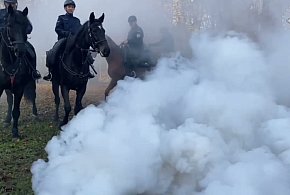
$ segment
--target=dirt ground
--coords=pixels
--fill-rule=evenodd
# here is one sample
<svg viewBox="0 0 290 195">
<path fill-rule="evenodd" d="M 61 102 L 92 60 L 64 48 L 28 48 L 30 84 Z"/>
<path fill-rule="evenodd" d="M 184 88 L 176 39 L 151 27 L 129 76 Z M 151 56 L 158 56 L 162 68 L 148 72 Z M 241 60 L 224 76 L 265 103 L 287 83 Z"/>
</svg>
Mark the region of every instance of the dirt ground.
<svg viewBox="0 0 290 195">
<path fill-rule="evenodd" d="M 51 82 L 44 82 L 42 81 L 37 84 L 37 92 L 36 90 L 37 95 L 36 102 L 38 110 L 39 118 L 49 121 L 52 119 L 54 112 L 54 96 L 51 89 Z M 93 82 L 88 85 L 87 91 L 83 99 L 83 105 L 84 107 L 91 104 L 97 105 L 104 100 L 104 92 L 108 84 L 107 82 Z M 27 114 L 31 116 L 31 104 L 24 99 L 22 99 L 21 108 L 21 113 L 20 120 L 25 119 Z M 7 110 L 6 96 L 4 92 L 0 100 L 0 108 L 1 115 L 5 114 Z M 70 101 L 73 109 L 75 99 L 75 91 L 70 91 Z M 61 94 L 60 93 L 61 102 L 60 109 L 60 113 L 63 114 L 63 107 Z"/>
</svg>

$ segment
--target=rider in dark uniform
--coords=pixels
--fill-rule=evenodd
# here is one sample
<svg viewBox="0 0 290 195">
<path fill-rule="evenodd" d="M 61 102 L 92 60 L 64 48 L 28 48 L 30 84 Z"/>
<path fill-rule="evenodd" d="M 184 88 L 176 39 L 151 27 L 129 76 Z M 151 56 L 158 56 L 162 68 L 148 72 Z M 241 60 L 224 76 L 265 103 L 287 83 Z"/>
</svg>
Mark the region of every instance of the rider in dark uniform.
<svg viewBox="0 0 290 195">
<path fill-rule="evenodd" d="M 56 24 L 55 31 L 57 33 L 58 37 L 58 41 L 53 47 L 53 49 L 59 47 L 59 46 L 62 42 L 62 40 L 67 38 L 72 35 L 75 35 L 81 27 L 81 24 L 79 19 L 73 15 L 76 5 L 74 1 L 72 0 L 66 0 L 64 3 L 64 8 L 66 12 L 66 14 L 62 15 L 59 16 Z M 53 64 L 50 64 L 48 63 L 46 64 L 49 70 L 49 74 L 48 75 L 43 77 L 44 80 L 50 81 L 52 77 L 51 72 Z M 89 78 L 93 78 L 95 76 L 91 74 L 90 73 Z M 92 63 L 94 62 L 93 60 Z"/>
<path fill-rule="evenodd" d="M 10 4 L 16 11 L 18 4 L 17 0 L 4 0 L 5 9 L 0 9 L 0 29 L 1 31 L 5 28 L 7 16 L 8 13 L 7 10 Z M 35 51 L 32 45 L 27 41 L 26 44 L 28 54 L 34 59 L 35 62 L 36 60 L 36 55 Z M 32 77 L 35 79 L 40 79 L 41 77 L 40 73 L 36 70 L 36 63 L 33 63 L 31 67 L 30 67 L 32 70 Z M 27 27 L 26 32 L 27 34 L 31 34 L 33 28 L 30 22 L 29 23 Z"/>
<path fill-rule="evenodd" d="M 128 18 L 128 22 L 131 28 L 128 34 L 127 39 L 124 43 L 125 43 L 127 47 L 125 47 L 125 67 L 130 70 L 129 71 L 133 70 L 134 63 L 138 63 L 138 61 L 140 58 L 144 49 L 143 38 L 144 38 L 144 34 L 142 28 L 137 24 L 137 20 L 136 16 L 131 16 Z"/>
</svg>

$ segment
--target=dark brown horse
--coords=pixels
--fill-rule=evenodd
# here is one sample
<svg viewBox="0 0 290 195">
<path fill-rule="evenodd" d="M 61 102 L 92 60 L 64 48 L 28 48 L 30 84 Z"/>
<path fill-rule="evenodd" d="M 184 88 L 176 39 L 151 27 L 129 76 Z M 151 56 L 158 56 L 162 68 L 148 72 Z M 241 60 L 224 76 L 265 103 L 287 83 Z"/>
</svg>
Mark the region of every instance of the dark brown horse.
<svg viewBox="0 0 290 195">
<path fill-rule="evenodd" d="M 146 72 L 150 71 L 155 64 L 150 58 L 149 66 L 134 66 L 133 73 L 133 75 L 130 71 L 129 75 L 124 65 L 124 54 L 120 46 L 115 43 L 110 37 L 106 35 L 106 37 L 108 44 L 110 48 L 110 55 L 106 58 L 108 65 L 108 75 L 109 75 L 111 79 L 109 84 L 105 91 L 105 99 L 106 99 L 112 89 L 116 86 L 118 81 L 124 79 L 125 76 L 131 76 L 143 79 L 146 73 Z"/>
</svg>

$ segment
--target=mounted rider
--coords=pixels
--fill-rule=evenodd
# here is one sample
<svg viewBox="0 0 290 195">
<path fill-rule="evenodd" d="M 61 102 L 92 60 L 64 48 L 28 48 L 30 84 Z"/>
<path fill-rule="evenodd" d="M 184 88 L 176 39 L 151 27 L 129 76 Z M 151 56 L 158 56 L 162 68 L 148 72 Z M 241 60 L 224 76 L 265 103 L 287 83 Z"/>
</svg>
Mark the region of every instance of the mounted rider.
<svg viewBox="0 0 290 195">
<path fill-rule="evenodd" d="M 132 71 L 134 66 L 136 63 L 138 64 L 144 50 L 144 45 L 143 41 L 144 35 L 143 30 L 137 23 L 137 17 L 133 15 L 128 17 L 128 22 L 131 28 L 129 32 L 128 33 L 127 40 L 123 42 L 123 44 L 125 55 L 125 67 L 129 70 L 127 71 Z"/>
<path fill-rule="evenodd" d="M 64 3 L 64 9 L 66 12 L 66 14 L 58 16 L 58 19 L 56 24 L 55 31 L 56 32 L 58 36 L 58 40 L 53 47 L 47 54 L 49 57 L 54 56 L 51 58 L 57 58 L 61 56 L 58 56 L 57 52 L 60 48 L 60 47 L 64 46 L 67 38 L 77 33 L 81 27 L 81 24 L 79 19 L 73 15 L 74 11 L 75 11 L 76 5 L 74 1 L 72 0 L 66 0 Z M 52 77 L 51 73 L 53 68 L 55 68 L 56 64 L 51 62 L 51 63 L 47 62 L 46 64 L 47 68 L 48 66 L 49 74 L 43 77 L 44 80 L 51 81 Z M 94 60 L 91 56 L 92 55 L 87 55 L 91 58 L 87 60 L 92 64 L 93 64 Z M 90 73 L 88 77 L 93 79 L 94 75 Z"/>
<path fill-rule="evenodd" d="M 16 11 L 17 10 L 18 4 L 17 0 L 4 0 L 5 9 L 0 9 L 0 30 L 2 33 L 6 26 L 6 22 L 8 14 L 8 9 L 9 5 L 13 7 Z M 36 62 L 36 53 L 32 45 L 27 41 L 25 44 L 27 49 L 28 54 L 33 58 L 35 62 Z M 30 66 L 32 73 L 33 80 L 34 79 L 40 79 L 41 77 L 40 73 L 36 70 L 36 63 L 35 63 L 34 63 Z M 30 22 L 29 21 L 28 27 L 27 25 L 26 32 L 27 34 L 31 34 L 33 28 Z"/>
</svg>

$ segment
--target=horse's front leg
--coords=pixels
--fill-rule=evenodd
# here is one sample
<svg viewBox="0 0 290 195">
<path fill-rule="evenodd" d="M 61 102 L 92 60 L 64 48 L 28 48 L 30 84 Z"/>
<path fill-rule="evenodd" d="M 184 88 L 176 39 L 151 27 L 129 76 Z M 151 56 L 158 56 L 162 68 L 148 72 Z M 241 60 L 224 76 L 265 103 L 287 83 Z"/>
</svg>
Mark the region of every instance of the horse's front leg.
<svg viewBox="0 0 290 195">
<path fill-rule="evenodd" d="M 61 91 L 64 102 L 64 105 L 65 115 L 61 124 L 59 125 L 62 126 L 68 123 L 68 120 L 71 109 L 71 107 L 69 99 L 69 91 L 70 91 L 67 86 L 62 85 L 61 87 Z"/>
<path fill-rule="evenodd" d="M 105 91 L 105 100 L 107 100 L 107 98 L 110 92 L 117 84 L 117 80 L 115 79 L 111 79 L 111 80 L 108 86 Z"/>
<path fill-rule="evenodd" d="M 86 91 L 86 83 L 82 88 L 78 89 L 76 94 L 76 98 L 74 111 L 75 115 L 77 115 L 79 111 L 83 109 L 82 103 L 82 99 Z"/>
<path fill-rule="evenodd" d="M 14 104 L 12 113 L 13 121 L 13 125 L 12 132 L 13 138 L 19 138 L 18 126 L 18 122 L 20 114 L 20 104 L 23 94 L 23 89 L 16 91 L 14 94 Z"/>
<path fill-rule="evenodd" d="M 11 91 L 9 90 L 5 90 L 6 96 L 7 98 L 7 102 L 8 106 L 7 113 L 6 117 L 4 121 L 4 127 L 8 127 L 10 125 L 12 118 L 12 113 L 13 99 L 13 95 Z"/>
<path fill-rule="evenodd" d="M 1 97 L 4 90 L 3 88 L 0 88 L 0 99 L 1 101 Z M 1 108 L 2 108 L 4 107 L 0 107 L 0 114 L 2 112 Z"/>
<path fill-rule="evenodd" d="M 56 82 L 52 81 L 52 89 L 54 94 L 55 110 L 54 121 L 58 121 L 59 119 L 59 107 L 60 103 L 59 90 L 59 84 Z"/>
</svg>

